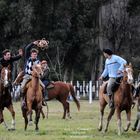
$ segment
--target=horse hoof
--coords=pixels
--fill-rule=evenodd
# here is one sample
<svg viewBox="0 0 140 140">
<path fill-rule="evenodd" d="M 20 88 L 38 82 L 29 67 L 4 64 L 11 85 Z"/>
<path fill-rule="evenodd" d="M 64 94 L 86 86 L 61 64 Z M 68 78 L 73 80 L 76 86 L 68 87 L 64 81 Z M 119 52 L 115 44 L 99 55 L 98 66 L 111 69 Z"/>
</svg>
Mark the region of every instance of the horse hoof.
<svg viewBox="0 0 140 140">
<path fill-rule="evenodd" d="M 28 126 L 33 126 L 33 122 L 31 121 L 30 120 L 28 124 L 30 125 Z"/>
<path fill-rule="evenodd" d="M 8 128 L 8 131 L 14 131 L 16 129 L 14 128 Z"/>
<path fill-rule="evenodd" d="M 15 131 L 17 129 L 13 128 L 10 128 L 10 131 Z"/>
<path fill-rule="evenodd" d="M 101 131 L 102 129 L 102 127 L 101 127 L 97 129 L 99 130 L 97 131 Z"/>
<path fill-rule="evenodd" d="M 132 131 L 136 131 L 136 127 L 135 129 L 133 126 Z"/>
<path fill-rule="evenodd" d="M 139 129 L 135 131 L 138 133 L 140 133 L 140 129 Z"/>
<path fill-rule="evenodd" d="M 125 130 L 124 128 L 124 132 L 127 132 L 128 131 L 127 127 Z"/>
</svg>

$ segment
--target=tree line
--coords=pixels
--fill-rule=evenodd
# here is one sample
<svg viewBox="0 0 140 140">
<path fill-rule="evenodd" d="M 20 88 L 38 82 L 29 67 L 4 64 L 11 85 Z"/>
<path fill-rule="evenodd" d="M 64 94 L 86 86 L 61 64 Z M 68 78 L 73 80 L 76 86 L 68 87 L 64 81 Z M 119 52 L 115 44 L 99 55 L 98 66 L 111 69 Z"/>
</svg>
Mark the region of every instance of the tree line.
<svg viewBox="0 0 140 140">
<path fill-rule="evenodd" d="M 24 46 L 33 41 L 38 39 L 45 38 L 49 40 L 49 48 L 46 50 L 40 50 L 40 59 L 46 59 L 48 62 L 51 69 L 51 76 L 52 80 L 97 80 L 100 73 L 101 73 L 104 66 L 104 60 L 102 55 L 102 51 L 103 47 L 111 47 L 114 52 L 122 56 L 134 65 L 135 75 L 139 73 L 140 66 L 139 59 L 140 61 L 139 50 L 140 50 L 139 43 L 140 45 L 139 36 L 139 22 L 140 18 L 139 14 L 140 10 L 140 4 L 139 0 L 70 0 L 4 0 L 0 0 L 0 52 L 6 48 L 12 49 L 13 55 L 19 47 Z M 103 8 L 105 9 L 105 14 L 103 9 Z"/>
</svg>

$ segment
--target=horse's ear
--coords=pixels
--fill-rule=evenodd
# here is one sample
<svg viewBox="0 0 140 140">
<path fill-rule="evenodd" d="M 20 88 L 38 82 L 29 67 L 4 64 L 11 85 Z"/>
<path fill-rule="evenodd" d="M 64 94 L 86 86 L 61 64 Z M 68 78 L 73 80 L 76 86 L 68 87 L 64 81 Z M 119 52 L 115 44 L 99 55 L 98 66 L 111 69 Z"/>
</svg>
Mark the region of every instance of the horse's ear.
<svg viewBox="0 0 140 140">
<path fill-rule="evenodd" d="M 130 61 L 129 65 L 132 69 L 132 63 Z"/>
<path fill-rule="evenodd" d="M 126 68 L 127 64 L 124 64 L 124 68 Z"/>
<path fill-rule="evenodd" d="M 8 69 L 11 70 L 11 65 L 8 65 Z"/>
</svg>

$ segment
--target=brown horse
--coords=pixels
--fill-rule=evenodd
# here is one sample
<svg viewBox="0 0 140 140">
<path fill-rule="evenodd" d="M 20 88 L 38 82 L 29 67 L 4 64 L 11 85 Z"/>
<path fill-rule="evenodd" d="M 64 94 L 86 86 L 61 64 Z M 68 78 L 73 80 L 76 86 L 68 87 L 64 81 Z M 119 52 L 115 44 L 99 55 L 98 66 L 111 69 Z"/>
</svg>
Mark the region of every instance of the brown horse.
<svg viewBox="0 0 140 140">
<path fill-rule="evenodd" d="M 68 117 L 71 118 L 70 113 L 70 106 L 68 101 L 67 100 L 70 92 L 71 96 L 72 94 L 73 99 L 77 106 L 78 110 L 80 110 L 80 104 L 76 97 L 74 90 L 74 88 L 70 83 L 66 83 L 59 81 L 53 83 L 54 87 L 49 89 L 48 90 L 48 101 L 54 99 L 54 98 L 58 100 L 58 101 L 62 103 L 64 110 L 63 117 L 61 118 L 65 119 L 66 117 L 66 113 Z"/>
<path fill-rule="evenodd" d="M 11 90 L 10 88 L 11 84 L 11 73 L 10 66 L 6 67 L 3 67 L 1 71 L 0 86 L 0 123 L 2 123 L 3 122 L 6 129 L 9 130 L 15 130 L 15 113 L 12 102 L 11 93 L 10 94 Z M 11 128 L 8 128 L 8 126 L 5 121 L 4 119 L 3 112 L 3 111 L 5 107 L 11 112 L 12 118 L 12 123 Z"/>
<path fill-rule="evenodd" d="M 109 123 L 116 109 L 117 120 L 118 128 L 118 135 L 121 135 L 122 132 L 121 129 L 122 124 L 121 119 L 121 113 L 124 109 L 126 111 L 127 119 L 127 125 L 125 129 L 125 131 L 128 131 L 129 128 L 131 123 L 131 112 L 132 100 L 131 85 L 133 81 L 132 72 L 132 67 L 131 65 L 127 65 L 126 67 L 125 65 L 125 69 L 123 73 L 123 78 L 118 88 L 114 93 L 114 108 L 111 109 L 107 119 L 107 122 L 104 131 L 105 133 L 108 129 Z M 103 122 L 104 110 L 108 102 L 108 96 L 104 93 L 105 91 L 106 83 L 103 83 L 103 84 L 100 89 L 99 94 L 100 112 L 100 120 L 98 130 L 101 131 L 103 126 Z"/>
<path fill-rule="evenodd" d="M 26 93 L 25 99 L 27 107 L 22 106 L 22 112 L 25 122 L 25 130 L 27 129 L 28 121 L 28 114 L 30 117 L 32 113 L 32 109 L 34 109 L 36 114 L 35 119 L 35 125 L 36 125 L 35 129 L 36 131 L 39 130 L 38 124 L 40 116 L 40 113 L 42 109 L 42 87 L 41 87 L 39 82 L 40 78 L 40 75 L 42 72 L 41 66 L 38 64 L 36 65 L 34 65 L 32 69 L 33 69 L 32 72 L 32 78 L 30 82 L 26 85 L 27 92 Z"/>
<path fill-rule="evenodd" d="M 70 92 L 77 106 L 78 110 L 80 109 L 80 104 L 76 97 L 74 90 L 74 88 L 70 83 L 66 83 L 59 81 L 53 83 L 53 88 L 49 89 L 47 89 L 48 91 L 48 99 L 49 97 L 48 101 L 53 99 L 57 99 L 58 101 L 62 103 L 64 110 L 63 119 L 67 118 L 66 117 L 66 113 L 68 117 L 71 118 L 70 114 L 70 110 L 69 103 L 67 100 L 67 99 L 69 95 Z M 21 72 L 16 79 L 14 83 L 17 84 L 21 81 L 23 76 L 22 72 Z M 31 118 L 30 120 L 32 120 Z M 43 115 L 43 112 L 42 113 Z"/>
</svg>

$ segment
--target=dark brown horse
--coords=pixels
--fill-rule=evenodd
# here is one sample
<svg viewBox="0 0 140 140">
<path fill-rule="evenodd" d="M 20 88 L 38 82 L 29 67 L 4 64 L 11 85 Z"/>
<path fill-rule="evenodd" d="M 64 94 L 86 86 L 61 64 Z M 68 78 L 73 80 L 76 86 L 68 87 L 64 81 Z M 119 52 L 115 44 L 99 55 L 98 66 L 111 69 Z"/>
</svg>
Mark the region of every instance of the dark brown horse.
<svg viewBox="0 0 140 140">
<path fill-rule="evenodd" d="M 36 131 L 39 130 L 38 124 L 40 116 L 40 115 L 42 108 L 42 87 L 40 85 L 40 81 L 39 83 L 40 77 L 40 75 L 42 72 L 41 66 L 38 64 L 34 66 L 33 67 L 32 74 L 32 78 L 30 82 L 26 85 L 27 92 L 26 93 L 25 99 L 27 107 L 23 106 L 22 107 L 22 112 L 25 122 L 25 130 L 27 129 L 28 121 L 28 114 L 30 117 L 32 113 L 32 109 L 36 110 L 35 111 L 35 125 L 36 125 L 35 129 Z"/>
<path fill-rule="evenodd" d="M 126 67 L 125 65 L 125 71 L 124 69 L 123 75 L 124 75 L 122 80 L 118 88 L 114 93 L 114 108 L 111 109 L 107 119 L 107 122 L 104 131 L 105 133 L 108 129 L 109 123 L 116 109 L 117 120 L 118 130 L 118 135 L 121 135 L 122 131 L 121 130 L 122 125 L 121 118 L 121 113 L 124 109 L 126 111 L 127 119 L 127 125 L 125 129 L 125 131 L 128 131 L 129 128 L 131 123 L 131 112 L 132 100 L 131 85 L 133 81 L 132 72 L 132 67 L 131 65 L 127 65 Z M 104 110 L 108 102 L 108 96 L 104 93 L 105 91 L 106 83 L 104 83 L 101 87 L 99 93 L 100 112 L 100 120 L 98 130 L 101 131 L 103 127 L 103 122 Z"/>
<path fill-rule="evenodd" d="M 58 101 L 62 103 L 64 110 L 63 119 L 67 118 L 66 117 L 66 113 L 68 117 L 71 118 L 70 113 L 70 106 L 68 101 L 67 100 L 69 95 L 71 94 L 75 103 L 76 103 L 78 110 L 80 109 L 80 104 L 76 97 L 74 90 L 74 88 L 70 83 L 66 83 L 59 81 L 53 83 L 54 87 L 50 89 L 48 89 L 48 99 L 49 97 L 48 101 L 54 99 L 54 98 L 58 100 Z"/>
<path fill-rule="evenodd" d="M 3 122 L 6 129 L 9 130 L 15 130 L 15 113 L 12 102 L 11 93 L 10 94 L 11 90 L 11 71 L 9 66 L 7 67 L 3 67 L 1 71 L 0 86 L 0 123 L 2 123 Z M 11 128 L 8 128 L 8 126 L 5 121 L 4 119 L 3 112 L 3 111 L 5 107 L 11 112 L 12 118 L 12 123 Z"/>
</svg>

